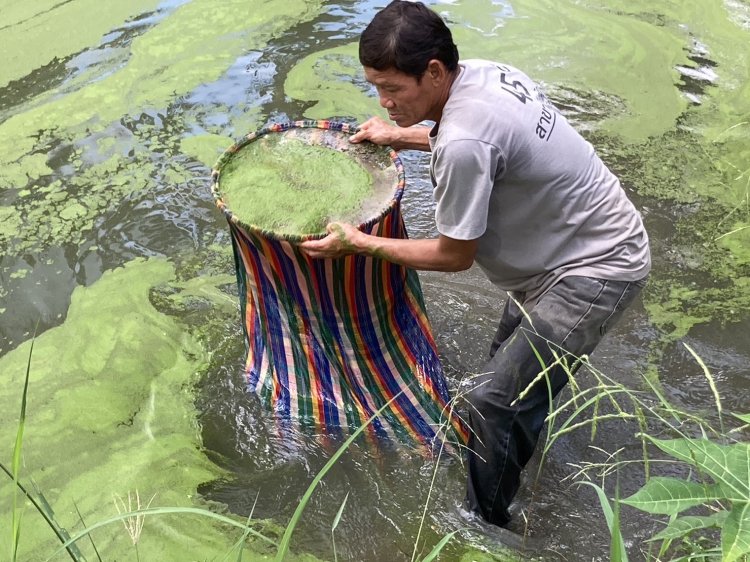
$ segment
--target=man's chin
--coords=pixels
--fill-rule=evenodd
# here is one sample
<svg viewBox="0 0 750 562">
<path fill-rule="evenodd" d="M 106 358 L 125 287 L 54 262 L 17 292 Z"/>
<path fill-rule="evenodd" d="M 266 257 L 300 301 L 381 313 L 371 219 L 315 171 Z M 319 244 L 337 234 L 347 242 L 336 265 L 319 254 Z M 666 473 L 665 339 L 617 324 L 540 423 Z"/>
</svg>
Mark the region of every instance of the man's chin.
<svg viewBox="0 0 750 562">
<path fill-rule="evenodd" d="M 409 127 L 417 123 L 405 117 L 401 116 L 397 116 L 393 117 L 389 116 L 390 120 L 394 122 L 397 126 L 402 127 Z"/>
</svg>

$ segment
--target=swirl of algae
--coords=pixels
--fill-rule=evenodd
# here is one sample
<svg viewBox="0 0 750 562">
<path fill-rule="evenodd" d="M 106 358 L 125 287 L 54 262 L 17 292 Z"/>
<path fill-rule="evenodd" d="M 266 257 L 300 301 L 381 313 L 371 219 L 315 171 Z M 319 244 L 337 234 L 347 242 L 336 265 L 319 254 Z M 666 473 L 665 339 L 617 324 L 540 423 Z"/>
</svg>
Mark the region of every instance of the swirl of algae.
<svg viewBox="0 0 750 562">
<path fill-rule="evenodd" d="M 289 73 L 284 84 L 285 94 L 294 99 L 315 103 L 304 111 L 304 116 L 313 119 L 323 119 L 333 116 L 347 116 L 362 121 L 372 115 L 386 116 L 373 94 L 374 90 L 365 80 L 362 68 L 358 60 L 357 49 L 358 44 L 354 42 L 341 46 L 312 53 L 298 62 Z"/>
<path fill-rule="evenodd" d="M 568 4 L 563 7 L 551 0 L 520 0 L 513 3 L 513 11 L 518 17 L 503 17 L 504 13 L 497 5 L 488 3 L 483 6 L 456 4 L 442 4 L 434 7 L 449 21 L 462 58 L 480 58 L 500 60 L 522 68 L 536 79 L 554 85 L 563 84 L 585 92 L 597 92 L 601 98 L 609 99 L 607 114 L 600 124 L 631 140 L 662 132 L 671 127 L 688 104 L 674 86 L 675 76 L 669 70 L 680 64 L 689 64 L 685 48 L 690 39 L 682 28 L 653 25 L 635 14 L 613 9 L 608 11 L 594 6 Z M 356 42 L 309 54 L 291 70 L 284 85 L 285 93 L 292 98 L 315 103 L 305 111 L 305 117 L 322 118 L 332 115 L 350 115 L 360 119 L 383 114 L 377 103 L 374 90 L 364 82 Z M 498 36 L 496 40 L 487 41 L 488 34 Z"/>
<path fill-rule="evenodd" d="M 4 52 L 4 63 L 0 68 L 0 87 L 12 81 L 21 79 L 40 67 L 74 54 L 95 44 L 115 26 L 146 11 L 155 9 L 161 2 L 157 0 L 130 0 L 126 2 L 114 2 L 101 9 L 100 0 L 77 0 L 73 2 L 60 2 L 56 0 L 38 0 L 32 3 L 10 2 L 3 5 L 3 25 L 0 29 L 0 39 Z M 86 17 L 86 24 L 78 26 L 75 33 L 70 32 L 72 23 L 80 20 L 83 13 Z M 48 37 L 54 37 L 54 41 L 49 41 Z"/>
<path fill-rule="evenodd" d="M 154 495 L 152 507 L 210 507 L 198 499 L 197 486 L 226 475 L 203 454 L 193 394 L 197 374 L 205 371 L 210 359 L 207 350 L 176 319 L 157 310 L 151 302 L 153 289 L 175 281 L 175 268 L 165 260 L 136 260 L 104 274 L 95 284 L 74 290 L 66 322 L 36 337 L 31 363 L 26 425 L 24 429 L 22 482 L 32 477 L 54 509 L 58 523 L 72 532 L 78 525 L 77 509 L 89 525 L 117 515 L 112 496 L 124 497 L 137 490 L 144 505 Z M 209 560 L 229 552 L 239 534 L 208 519 L 187 515 L 146 517 L 138 549 L 150 560 Z M 31 342 L 26 342 L 0 359 L 0 442 L 6 450 L 14 444 L 20 400 Z M 46 560 L 60 547 L 50 529 L 27 510 L 22 527 L 19 560 Z M 133 546 L 121 523 L 115 523 L 96 530 L 93 539 L 105 560 L 123 560 L 132 558 Z M 184 281 L 187 299 L 197 291 L 204 297 L 212 292 L 205 278 L 197 285 Z M 269 545 L 249 542 L 249 559 L 265 559 Z M 13 483 L 6 479 L 0 480 L 0 497 L 11 498 Z M 89 559 L 96 557 L 87 539 L 76 544 Z M 0 513 L 0 528 L 9 528 L 9 512 Z M 218 283 L 230 282 L 231 277 L 219 277 Z"/>
<path fill-rule="evenodd" d="M 218 79 L 247 50 L 263 50 L 269 41 L 301 21 L 314 17 L 323 8 L 320 1 L 290 0 L 281 3 L 268 0 L 235 0 L 231 1 L 196 0 L 176 6 L 168 15 L 132 39 L 123 66 L 102 65 L 98 73 L 72 91 L 64 84 L 58 89 L 18 100 L 0 124 L 0 186 L 4 200 L 0 225 L 0 252 L 21 252 L 62 244 L 82 244 L 99 216 L 134 192 L 152 189 L 158 181 L 184 181 L 192 175 L 185 165 L 172 156 L 193 126 L 179 117 L 172 119 L 173 128 L 162 128 L 156 145 L 148 139 L 134 138 L 121 126 L 137 114 L 168 114 L 171 107 L 200 86 Z M 94 142 L 102 133 L 117 139 L 115 152 L 94 165 L 80 157 L 81 147 Z M 84 2 L 59 2 L 59 14 L 66 13 L 65 30 L 87 25 L 90 5 Z M 136 10 L 132 5 L 97 21 L 98 32 L 113 24 L 115 13 L 125 18 Z M 68 161 L 54 163 L 48 154 L 58 147 L 71 148 Z M 88 32 L 77 42 L 61 45 L 62 55 L 93 41 Z M 14 66 L 13 76 L 30 71 L 42 61 L 32 60 Z M 32 14 L 14 12 L 8 34 Z M 159 177 L 166 167 L 166 177 Z"/>
</svg>

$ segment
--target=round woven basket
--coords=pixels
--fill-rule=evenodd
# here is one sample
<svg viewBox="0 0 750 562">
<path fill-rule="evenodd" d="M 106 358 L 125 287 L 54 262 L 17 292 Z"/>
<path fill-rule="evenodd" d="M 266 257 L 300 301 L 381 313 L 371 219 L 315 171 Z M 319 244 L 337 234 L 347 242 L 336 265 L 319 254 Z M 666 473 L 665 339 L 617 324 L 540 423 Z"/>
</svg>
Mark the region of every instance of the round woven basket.
<svg viewBox="0 0 750 562">
<path fill-rule="evenodd" d="M 340 136 L 338 148 L 333 142 L 324 146 L 329 149 L 343 151 L 348 141 L 348 136 L 357 132 L 357 128 L 347 123 L 325 120 L 301 120 L 291 122 L 274 124 L 247 135 L 226 150 L 218 159 L 212 170 L 211 183 L 211 191 L 217 206 L 229 221 L 249 231 L 261 235 L 266 238 L 294 242 L 325 237 L 325 232 L 315 232 L 295 234 L 274 231 L 246 221 L 226 204 L 221 185 L 222 170 L 251 143 L 267 135 L 274 134 L 281 134 L 294 129 L 322 129 L 335 133 Z M 405 183 L 404 169 L 401 161 L 394 149 L 373 145 L 369 142 L 351 146 L 361 147 L 373 153 L 378 152 L 388 157 L 393 166 L 393 192 L 391 200 L 372 216 L 365 217 L 357 226 L 362 230 L 367 230 L 391 212 L 399 203 L 402 196 Z M 356 153 L 352 152 L 352 158 L 356 159 Z"/>
</svg>

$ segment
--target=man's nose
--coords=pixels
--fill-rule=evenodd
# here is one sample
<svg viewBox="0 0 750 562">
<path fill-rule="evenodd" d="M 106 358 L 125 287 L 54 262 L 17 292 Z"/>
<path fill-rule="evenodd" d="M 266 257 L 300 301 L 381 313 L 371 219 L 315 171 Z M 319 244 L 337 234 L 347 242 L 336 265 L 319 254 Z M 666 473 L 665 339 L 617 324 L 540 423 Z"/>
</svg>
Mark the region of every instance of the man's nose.
<svg viewBox="0 0 750 562">
<path fill-rule="evenodd" d="M 379 100 L 381 107 L 382 107 L 386 109 L 393 108 L 394 104 L 392 99 L 386 96 L 382 95 L 379 96 Z"/>
</svg>

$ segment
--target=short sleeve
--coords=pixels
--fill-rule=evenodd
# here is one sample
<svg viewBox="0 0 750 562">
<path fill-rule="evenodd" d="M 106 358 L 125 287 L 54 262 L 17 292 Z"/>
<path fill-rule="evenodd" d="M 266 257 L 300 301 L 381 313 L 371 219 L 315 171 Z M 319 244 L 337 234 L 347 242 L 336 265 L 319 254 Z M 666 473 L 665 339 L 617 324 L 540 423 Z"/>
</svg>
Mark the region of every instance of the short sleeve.
<svg viewBox="0 0 750 562">
<path fill-rule="evenodd" d="M 467 139 L 450 141 L 435 148 L 432 155 L 431 167 L 436 205 L 436 226 L 440 233 L 451 238 L 462 240 L 472 240 L 480 237 L 486 230 L 490 196 L 492 192 L 497 170 L 503 168 L 502 158 L 498 149 L 490 144 L 480 141 Z"/>
</svg>

